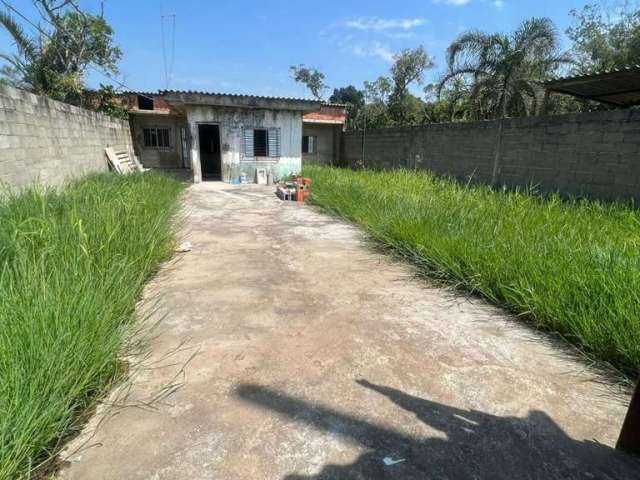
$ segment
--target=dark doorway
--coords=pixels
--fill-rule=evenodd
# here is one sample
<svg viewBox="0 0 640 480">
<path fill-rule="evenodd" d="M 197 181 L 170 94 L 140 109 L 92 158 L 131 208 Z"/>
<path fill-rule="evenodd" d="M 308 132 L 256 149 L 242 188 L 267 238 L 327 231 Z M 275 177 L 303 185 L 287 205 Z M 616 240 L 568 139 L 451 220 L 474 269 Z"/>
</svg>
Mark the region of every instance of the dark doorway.
<svg viewBox="0 0 640 480">
<path fill-rule="evenodd" d="M 198 126 L 199 139 L 200 157 L 203 180 L 221 180 L 221 157 L 219 125 L 203 124 Z"/>
</svg>

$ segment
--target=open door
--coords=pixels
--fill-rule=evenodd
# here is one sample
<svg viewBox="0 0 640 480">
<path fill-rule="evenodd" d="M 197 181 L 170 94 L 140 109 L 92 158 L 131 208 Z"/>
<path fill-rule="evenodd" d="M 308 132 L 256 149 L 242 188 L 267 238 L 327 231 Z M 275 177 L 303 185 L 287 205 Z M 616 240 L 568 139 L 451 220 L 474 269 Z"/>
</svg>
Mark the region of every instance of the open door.
<svg viewBox="0 0 640 480">
<path fill-rule="evenodd" d="M 220 139 L 219 126 L 210 124 L 202 124 L 198 126 L 200 159 L 202 171 L 203 180 L 221 180 L 221 158 Z"/>
</svg>

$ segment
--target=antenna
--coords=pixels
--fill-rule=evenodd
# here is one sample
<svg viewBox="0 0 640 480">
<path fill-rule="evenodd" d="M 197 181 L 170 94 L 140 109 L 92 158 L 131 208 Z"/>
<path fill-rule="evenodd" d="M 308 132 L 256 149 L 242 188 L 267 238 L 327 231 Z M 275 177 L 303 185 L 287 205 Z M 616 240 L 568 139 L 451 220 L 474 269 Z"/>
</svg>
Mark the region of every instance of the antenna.
<svg viewBox="0 0 640 480">
<path fill-rule="evenodd" d="M 176 17 L 175 13 L 170 15 L 161 15 L 161 34 L 164 69 L 165 79 L 165 90 L 169 89 L 173 69 L 175 54 L 175 27 Z M 167 56 L 165 28 L 165 18 L 167 17 L 171 18 L 171 51 L 169 57 L 169 61 L 167 61 Z"/>
</svg>

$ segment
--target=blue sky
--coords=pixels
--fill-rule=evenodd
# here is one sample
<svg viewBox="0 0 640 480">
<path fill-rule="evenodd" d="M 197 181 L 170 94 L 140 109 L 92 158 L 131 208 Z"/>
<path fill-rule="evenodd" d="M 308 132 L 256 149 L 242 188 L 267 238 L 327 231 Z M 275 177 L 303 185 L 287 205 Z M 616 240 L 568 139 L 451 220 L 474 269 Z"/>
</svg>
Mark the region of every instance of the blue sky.
<svg viewBox="0 0 640 480">
<path fill-rule="evenodd" d="M 404 48 L 423 45 L 435 60 L 436 68 L 427 74 L 427 81 L 433 81 L 444 68 L 444 53 L 451 41 L 463 30 L 476 29 L 492 32 L 513 30 L 522 19 L 533 16 L 549 16 L 563 33 L 570 23 L 569 10 L 582 7 L 588 1 L 566 0 L 429 0 L 391 1 L 387 0 L 298 2 L 278 0 L 245 1 L 207 0 L 104 0 L 105 16 L 115 29 L 116 42 L 124 52 L 120 78 L 130 89 L 154 91 L 165 87 L 162 41 L 161 15 L 175 15 L 175 51 L 169 84 L 170 88 L 270 95 L 307 96 L 306 90 L 289 79 L 289 65 L 302 63 L 318 68 L 325 73 L 327 82 L 331 88 L 353 84 L 360 88 L 364 80 L 371 80 L 388 73 L 392 54 Z M 31 0 L 9 0 L 13 5 L 32 19 L 37 19 Z M 168 58 L 171 53 L 171 20 L 166 16 L 164 31 Z M 80 0 L 81 7 L 96 13 L 100 8 L 100 0 Z M 0 32 L 0 52 L 12 49 L 7 35 Z M 92 72 L 88 80 L 92 86 L 108 80 Z"/>
</svg>

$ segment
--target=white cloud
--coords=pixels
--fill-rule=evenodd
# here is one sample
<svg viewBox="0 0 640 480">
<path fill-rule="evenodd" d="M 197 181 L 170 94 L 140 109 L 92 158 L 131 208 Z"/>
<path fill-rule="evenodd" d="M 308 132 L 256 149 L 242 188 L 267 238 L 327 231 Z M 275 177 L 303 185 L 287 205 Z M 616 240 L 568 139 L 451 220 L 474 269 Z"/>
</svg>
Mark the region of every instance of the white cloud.
<svg viewBox="0 0 640 480">
<path fill-rule="evenodd" d="M 444 4 L 456 6 L 464 6 L 469 4 L 472 0 L 431 0 L 435 4 Z M 485 4 L 489 2 L 497 9 L 501 9 L 505 6 L 506 2 L 505 0 L 481 0 L 481 2 Z"/>
<path fill-rule="evenodd" d="M 377 41 L 374 41 L 369 43 L 354 45 L 350 47 L 351 52 L 358 56 L 365 57 L 377 57 L 388 63 L 393 63 L 393 58 L 394 54 L 387 45 Z"/>
<path fill-rule="evenodd" d="M 370 30 L 374 31 L 393 30 L 409 30 L 423 25 L 427 22 L 422 18 L 409 18 L 397 19 L 373 17 L 363 17 L 355 19 L 344 21 L 344 26 L 350 28 L 360 30 Z"/>
<path fill-rule="evenodd" d="M 449 5 L 458 6 L 462 6 L 466 5 L 471 1 L 469 0 L 433 0 L 433 3 L 443 3 Z"/>
<path fill-rule="evenodd" d="M 406 39 L 413 38 L 416 36 L 414 32 L 384 32 L 383 35 L 388 38 L 393 39 Z"/>
</svg>

